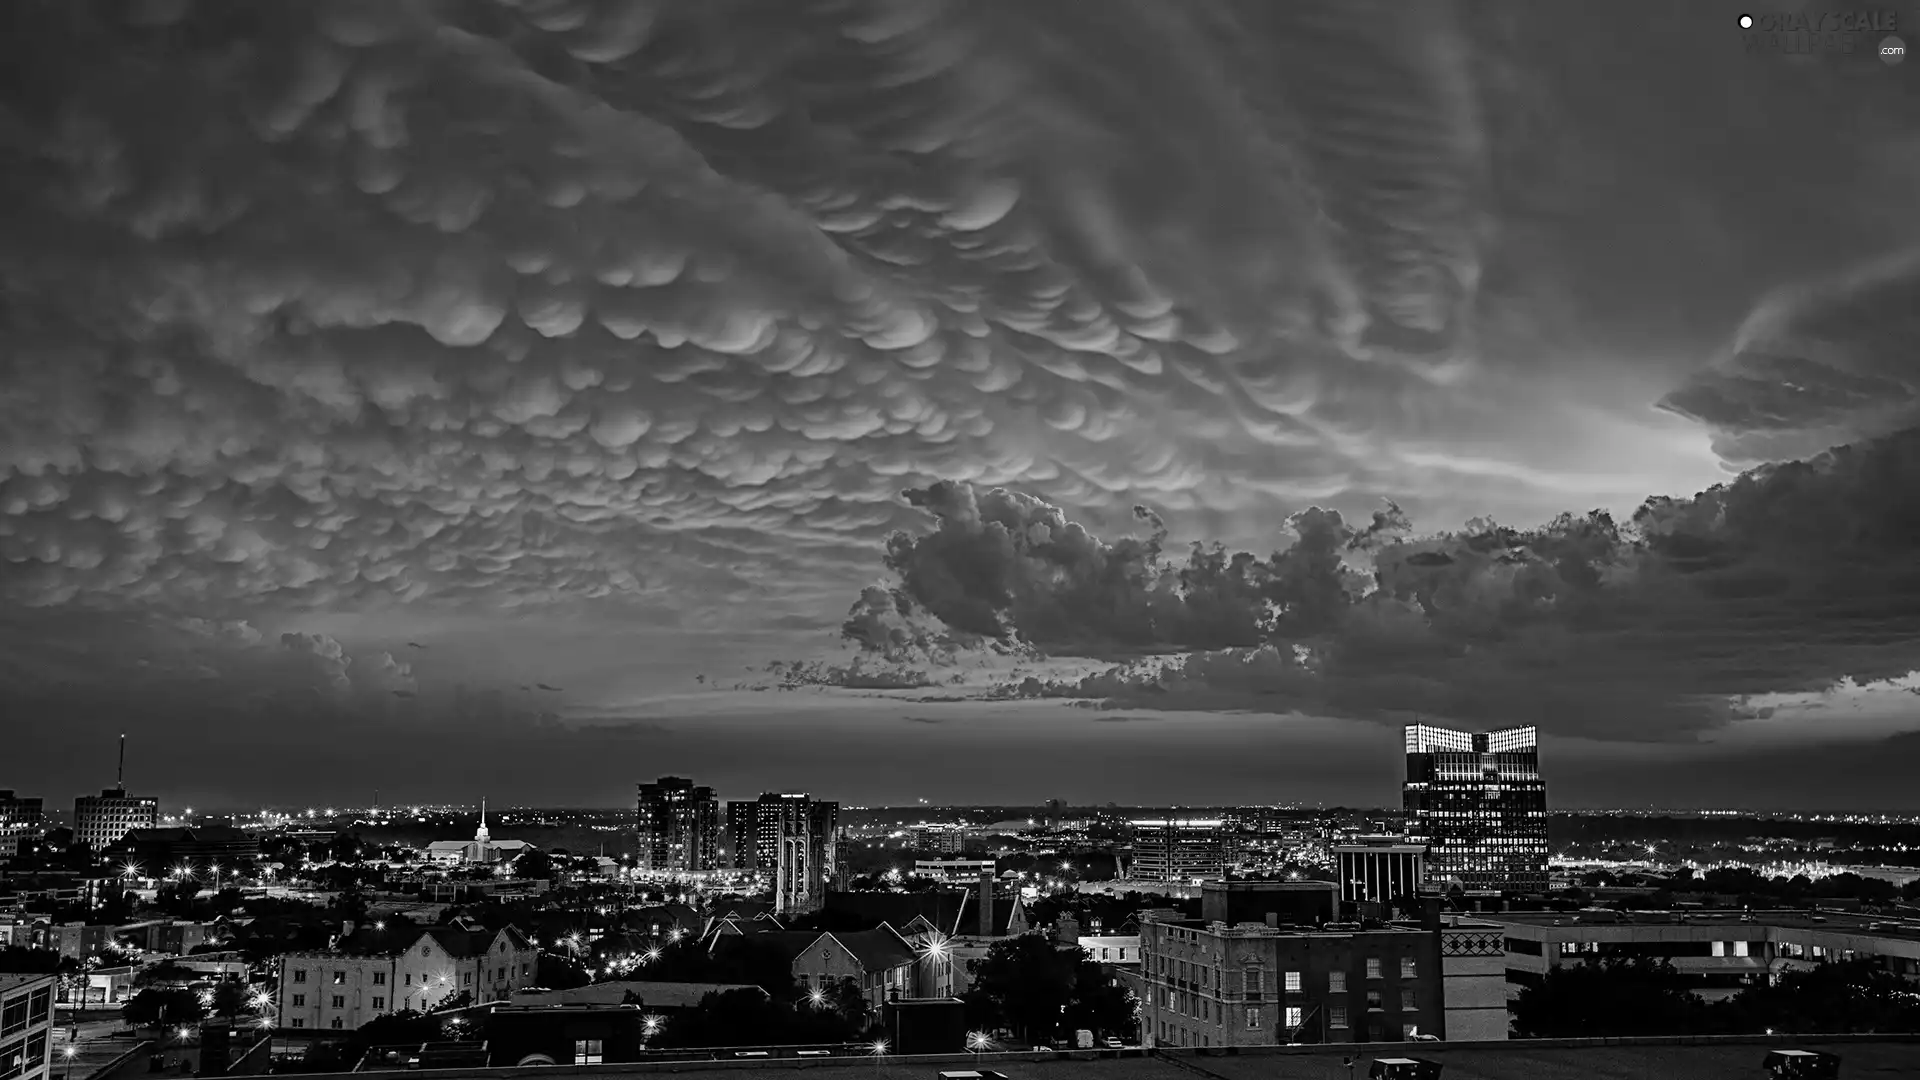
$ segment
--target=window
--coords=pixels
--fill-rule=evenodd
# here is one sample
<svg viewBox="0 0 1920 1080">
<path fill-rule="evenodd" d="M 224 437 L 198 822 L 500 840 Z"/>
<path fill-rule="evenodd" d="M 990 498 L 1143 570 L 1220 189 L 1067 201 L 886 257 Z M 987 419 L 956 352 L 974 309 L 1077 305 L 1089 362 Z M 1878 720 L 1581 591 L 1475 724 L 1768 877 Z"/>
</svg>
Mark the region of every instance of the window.
<svg viewBox="0 0 1920 1080">
<path fill-rule="evenodd" d="M 1381 990 L 1368 990 L 1366 993 L 1366 1005 L 1368 1010 L 1373 1011 L 1381 1010 L 1383 1006 Z"/>
<path fill-rule="evenodd" d="M 413 974 L 409 972 L 404 975 L 404 984 L 410 987 L 413 983 Z"/>
<path fill-rule="evenodd" d="M 1377 957 L 1368 957 L 1365 962 L 1366 979 L 1382 979 L 1382 960 Z"/>
<path fill-rule="evenodd" d="M 1287 971 L 1284 975 L 1284 988 L 1287 993 L 1299 993 L 1302 989 L 1302 973 L 1298 971 Z"/>
<path fill-rule="evenodd" d="M 574 1041 L 574 1065 L 597 1065 L 603 1062 L 602 1040 L 596 1039 L 579 1039 Z"/>
<path fill-rule="evenodd" d="M 23 995 L 5 1003 L 4 1008 L 0 1010 L 0 1036 L 8 1036 L 24 1030 L 29 1024 L 27 996 Z"/>
<path fill-rule="evenodd" d="M 1345 1006 L 1328 1006 L 1329 1026 L 1333 1028 L 1347 1028 L 1347 1011 Z"/>
<path fill-rule="evenodd" d="M 34 1033 L 28 1037 L 26 1044 L 26 1062 L 40 1062 L 46 1060 L 48 1035 L 45 1029 Z"/>
<path fill-rule="evenodd" d="M 1734 949 L 1734 955 L 1737 957 L 1747 957 L 1751 955 L 1750 946 L 1750 942 L 1744 940 L 1733 943 Z"/>
<path fill-rule="evenodd" d="M 1303 1025 L 1303 1011 L 1301 1007 L 1290 1006 L 1285 1009 L 1285 1022 L 1287 1029 L 1291 1032 Z"/>
<path fill-rule="evenodd" d="M 342 995 L 334 995 L 331 999 L 331 1007 L 335 1009 L 345 1008 L 345 997 Z"/>
<path fill-rule="evenodd" d="M 1346 971 L 1334 971 L 1329 974 L 1329 993 L 1346 993 Z"/>
<path fill-rule="evenodd" d="M 378 1010 L 385 1008 L 386 1000 L 383 996 L 375 996 L 371 998 L 372 1008 Z"/>
<path fill-rule="evenodd" d="M 346 972 L 337 970 L 332 973 L 332 985 L 344 985 L 346 981 Z"/>
<path fill-rule="evenodd" d="M 304 1028 L 304 1019 L 300 1018 L 293 1018 L 291 1026 L 294 1028 Z"/>
<path fill-rule="evenodd" d="M 1256 1030 L 1262 1027 L 1262 1010 L 1258 1008 L 1250 1008 L 1246 1010 L 1246 1027 L 1250 1030 Z"/>
<path fill-rule="evenodd" d="M 340 1030 L 344 1028 L 344 1024 L 341 1018 L 336 1017 L 331 1020 L 330 1027 L 335 1030 Z"/>
<path fill-rule="evenodd" d="M 293 994 L 291 1000 L 291 1005 L 295 1007 L 303 1007 L 305 1004 L 305 994 Z"/>
<path fill-rule="evenodd" d="M 473 973 L 470 971 L 462 973 L 462 984 L 471 984 L 473 980 Z"/>
<path fill-rule="evenodd" d="M 1400 962 L 1400 979 L 1417 979 L 1417 962 L 1415 958 L 1409 957 L 1403 957 Z"/>
<path fill-rule="evenodd" d="M 1244 976 L 1245 995 L 1248 1000 L 1259 1000 L 1263 994 L 1263 974 L 1261 970 L 1256 968 L 1246 969 Z"/>
<path fill-rule="evenodd" d="M 307 976 L 308 972 L 304 969 L 295 969 L 292 973 L 292 981 L 295 983 L 303 983 L 307 982 Z"/>
<path fill-rule="evenodd" d="M 386 981 L 386 972 L 374 972 L 372 976 L 372 981 L 374 985 L 385 985 Z"/>
<path fill-rule="evenodd" d="M 1404 1012 L 1416 1011 L 1415 992 L 1412 988 L 1402 988 L 1400 996 L 1400 1009 Z"/>
<path fill-rule="evenodd" d="M 43 988 L 33 993 L 29 1010 L 30 1016 L 36 1019 L 48 1017 L 51 1012 L 52 1002 L 52 992 L 50 988 Z"/>
<path fill-rule="evenodd" d="M 1727 943 L 1722 941 L 1713 941 L 1711 948 L 1713 957 L 1723 957 L 1727 955 Z"/>
</svg>

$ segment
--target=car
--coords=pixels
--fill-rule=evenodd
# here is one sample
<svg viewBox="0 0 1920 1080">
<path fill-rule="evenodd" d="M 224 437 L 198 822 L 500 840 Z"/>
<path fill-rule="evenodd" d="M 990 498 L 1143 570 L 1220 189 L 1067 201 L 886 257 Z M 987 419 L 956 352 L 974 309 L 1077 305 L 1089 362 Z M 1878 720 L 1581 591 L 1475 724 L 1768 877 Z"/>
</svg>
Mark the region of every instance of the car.
<svg viewBox="0 0 1920 1080">
<path fill-rule="evenodd" d="M 1104 1042 L 1105 1047 L 1109 1049 L 1122 1049 L 1125 1045 L 1122 1039 L 1115 1037 L 1108 1037 Z"/>
</svg>

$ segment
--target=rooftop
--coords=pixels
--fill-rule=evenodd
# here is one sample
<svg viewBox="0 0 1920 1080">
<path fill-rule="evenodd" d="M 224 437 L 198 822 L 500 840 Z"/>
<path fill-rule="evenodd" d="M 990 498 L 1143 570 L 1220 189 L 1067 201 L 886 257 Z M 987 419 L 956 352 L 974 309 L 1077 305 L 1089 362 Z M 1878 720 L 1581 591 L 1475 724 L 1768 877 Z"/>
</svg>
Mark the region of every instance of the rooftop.
<svg viewBox="0 0 1920 1080">
<path fill-rule="evenodd" d="M 50 983 L 54 977 L 48 974 L 0 973 L 0 992 L 10 991 L 22 986 L 45 981 Z"/>
<path fill-rule="evenodd" d="M 1219 819 L 1138 819 L 1131 822 L 1134 827 L 1170 827 L 1217 828 L 1224 825 L 1224 821 Z"/>
<path fill-rule="evenodd" d="M 941 1071 L 988 1069 L 1019 1080 L 1350 1080 L 1343 1059 L 1354 1059 L 1354 1075 L 1364 1076 L 1372 1060 L 1408 1057 L 1428 1059 L 1443 1064 L 1445 1080 L 1689 1080 L 1753 1080 L 1769 1050 L 1811 1045 L 1840 1056 L 1844 1075 L 1914 1075 L 1920 1068 L 1920 1036 L 1837 1037 L 1827 1041 L 1747 1040 L 1699 1040 L 1688 1044 L 1676 1039 L 1524 1041 L 1502 1043 L 1243 1048 L 1233 1054 L 1217 1051 L 1090 1051 L 1056 1054 L 999 1054 L 914 1057 L 818 1058 L 650 1062 L 568 1068 L 568 1075 L 591 1080 L 672 1072 L 696 1072 L 711 1080 L 748 1079 L 771 1069 L 805 1069 L 809 1080 L 928 1080 Z M 503 1078 L 536 1075 L 528 1069 L 450 1069 L 439 1073 L 448 1078 Z M 353 1080 L 418 1080 L 418 1073 L 356 1073 Z"/>
<path fill-rule="evenodd" d="M 1486 915 L 1481 917 L 1503 924 L 1541 926 L 1684 925 L 1740 924 L 1746 922 L 1755 925 L 1891 937 L 1920 938 L 1920 920 L 1827 911 L 1811 913 L 1804 910 L 1760 910 L 1748 912 L 1736 910 L 1653 911 L 1616 912 L 1611 910 L 1512 912 Z"/>
<path fill-rule="evenodd" d="M 1274 926 L 1256 922 L 1243 922 L 1232 924 L 1196 919 L 1154 919 L 1152 925 L 1169 926 L 1212 934 L 1233 934 L 1249 936 L 1303 937 L 1308 936 L 1347 936 L 1364 933 L 1424 933 L 1416 926 L 1391 923 L 1364 927 L 1359 924 L 1328 924 L 1322 928 L 1303 927 L 1286 925 Z"/>
</svg>

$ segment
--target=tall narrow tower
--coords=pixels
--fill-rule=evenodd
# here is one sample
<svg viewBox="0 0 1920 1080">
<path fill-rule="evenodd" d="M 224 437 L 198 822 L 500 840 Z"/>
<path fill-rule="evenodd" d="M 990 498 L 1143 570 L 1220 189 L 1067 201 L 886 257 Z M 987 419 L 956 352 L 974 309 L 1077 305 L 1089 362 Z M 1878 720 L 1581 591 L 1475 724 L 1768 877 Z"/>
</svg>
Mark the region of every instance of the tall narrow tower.
<svg viewBox="0 0 1920 1080">
<path fill-rule="evenodd" d="M 119 754 L 116 783 L 116 789 L 125 790 L 124 777 L 124 772 L 126 741 L 126 736 L 123 732 L 119 738 Z"/>
</svg>

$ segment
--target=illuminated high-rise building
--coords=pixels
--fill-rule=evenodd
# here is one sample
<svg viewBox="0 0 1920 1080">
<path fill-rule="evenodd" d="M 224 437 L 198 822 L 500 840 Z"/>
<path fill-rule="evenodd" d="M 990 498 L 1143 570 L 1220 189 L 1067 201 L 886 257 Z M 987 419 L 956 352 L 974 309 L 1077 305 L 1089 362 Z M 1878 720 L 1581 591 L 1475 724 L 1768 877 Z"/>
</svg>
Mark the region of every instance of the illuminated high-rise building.
<svg viewBox="0 0 1920 1080">
<path fill-rule="evenodd" d="M 115 787 L 103 790 L 99 796 L 80 796 L 75 801 L 75 842 L 89 846 L 96 854 L 135 830 L 150 830 L 158 825 L 158 803 L 156 798 L 130 795 L 125 788 L 124 777 L 126 737 L 122 734 L 119 745 L 119 768 Z"/>
<path fill-rule="evenodd" d="M 1457 884 L 1466 891 L 1546 892 L 1548 855 L 1545 784 L 1539 770 L 1537 729 L 1531 725 L 1475 734 L 1418 723 L 1405 728 L 1406 778 L 1403 789 L 1408 839 L 1427 846 L 1426 878 L 1444 889 Z"/>
<path fill-rule="evenodd" d="M 706 871 L 721 867 L 719 812 L 719 804 L 712 787 L 696 786 L 685 778 L 668 776 L 638 786 L 639 869 L 660 872 Z"/>
</svg>

